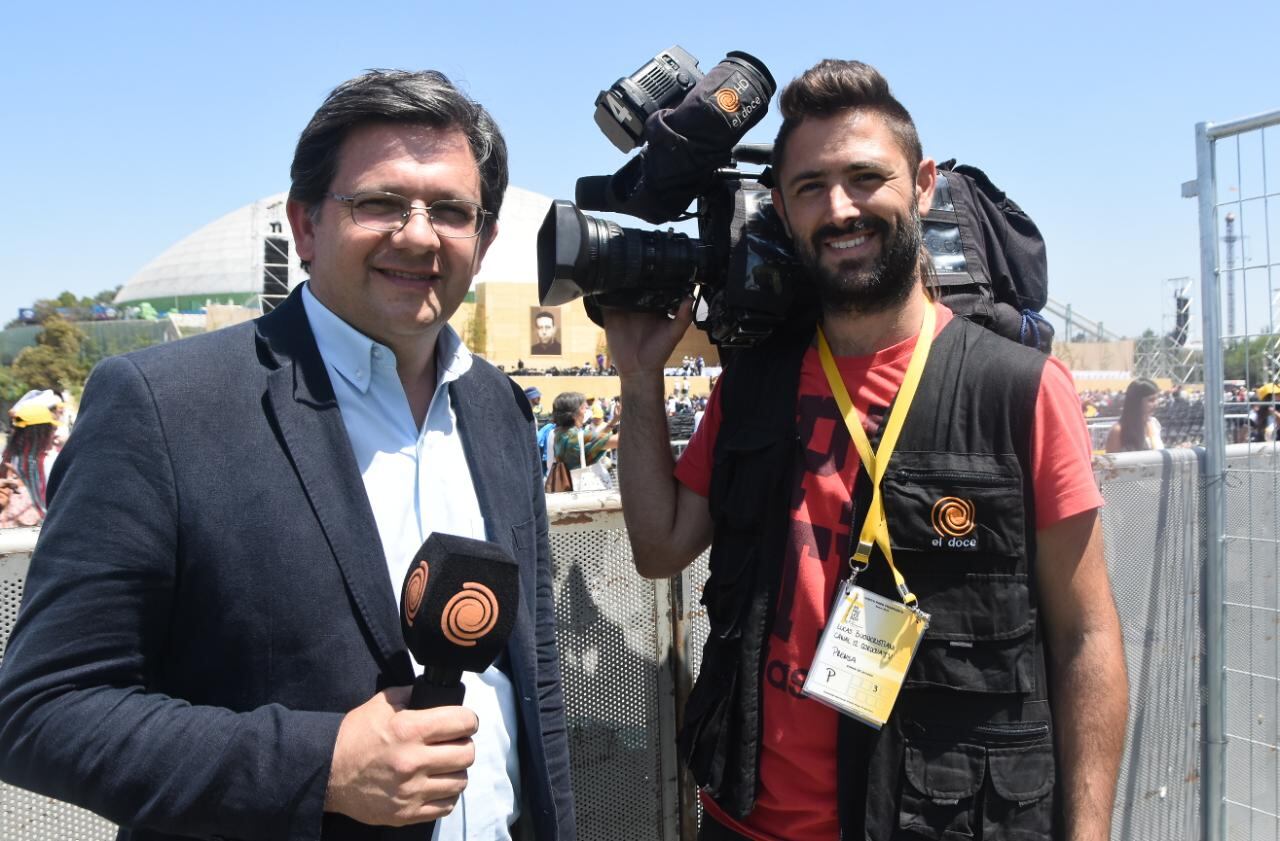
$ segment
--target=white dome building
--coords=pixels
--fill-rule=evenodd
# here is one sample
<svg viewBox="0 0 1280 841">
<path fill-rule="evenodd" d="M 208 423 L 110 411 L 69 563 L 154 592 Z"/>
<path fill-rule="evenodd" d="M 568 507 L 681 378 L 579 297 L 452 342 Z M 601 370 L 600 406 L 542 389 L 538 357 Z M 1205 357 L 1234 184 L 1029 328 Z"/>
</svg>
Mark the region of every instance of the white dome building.
<svg viewBox="0 0 1280 841">
<path fill-rule="evenodd" d="M 204 226 L 164 251 L 126 282 L 116 296 L 115 303 L 119 306 L 150 304 L 160 311 L 198 311 L 209 303 L 230 304 L 261 308 L 263 296 L 281 296 L 302 278 L 284 209 L 287 194 L 279 193 L 244 206 Z"/>
<path fill-rule="evenodd" d="M 114 298 L 119 307 L 149 303 L 159 311 L 197 312 L 210 304 L 229 304 L 263 309 L 264 298 L 269 307 L 306 277 L 300 266 L 285 213 L 286 193 L 279 193 L 248 204 L 200 228 L 161 253 L 126 282 Z M 537 285 L 536 233 L 552 200 L 514 186 L 507 189 L 499 222 L 500 235 L 488 252 L 475 282 L 527 283 Z"/>
</svg>

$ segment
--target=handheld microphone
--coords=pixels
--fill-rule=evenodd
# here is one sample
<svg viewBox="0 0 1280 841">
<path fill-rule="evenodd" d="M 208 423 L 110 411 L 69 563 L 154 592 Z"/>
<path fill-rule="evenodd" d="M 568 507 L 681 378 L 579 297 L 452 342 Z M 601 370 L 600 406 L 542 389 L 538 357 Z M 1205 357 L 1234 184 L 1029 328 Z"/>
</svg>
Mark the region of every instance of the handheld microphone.
<svg viewBox="0 0 1280 841">
<path fill-rule="evenodd" d="M 502 547 L 489 542 L 433 532 L 415 555 L 403 584 L 401 599 L 401 626 L 404 642 L 418 663 L 424 665 L 424 673 L 415 681 L 409 705 L 413 709 L 460 705 L 466 693 L 460 677 L 463 671 L 483 672 L 494 662 L 509 638 L 518 610 L 519 588 L 519 566 Z"/>
</svg>

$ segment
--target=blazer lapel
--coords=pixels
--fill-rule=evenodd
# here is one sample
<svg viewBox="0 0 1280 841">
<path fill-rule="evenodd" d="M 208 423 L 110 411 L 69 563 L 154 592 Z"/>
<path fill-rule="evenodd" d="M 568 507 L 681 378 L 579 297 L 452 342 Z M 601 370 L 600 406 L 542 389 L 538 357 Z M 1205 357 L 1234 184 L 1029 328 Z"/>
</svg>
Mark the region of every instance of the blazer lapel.
<svg viewBox="0 0 1280 841">
<path fill-rule="evenodd" d="M 521 513 L 529 509 L 528 499 L 515 496 L 529 494 L 528 478 L 513 472 L 519 469 L 508 455 L 510 448 L 518 444 L 506 440 L 510 434 L 505 419 L 510 416 L 511 405 L 502 405 L 501 400 L 511 400 L 511 392 L 505 381 L 495 386 L 474 367 L 451 385 L 450 392 L 462 442 L 485 523 L 488 539 L 501 545 L 519 561 L 523 551 L 535 556 L 537 547 L 517 547 L 514 527 L 522 520 Z M 508 648 L 514 655 L 512 669 L 532 669 L 533 657 L 532 613 L 529 606 L 534 602 L 536 582 L 536 563 L 520 561 L 520 605 Z"/>
<path fill-rule="evenodd" d="M 268 372 L 268 401 L 302 485 L 344 577 L 349 592 L 384 661 L 390 662 L 404 647 L 400 632 L 397 600 L 390 583 L 377 528 L 324 363 L 320 355 L 299 295 L 296 291 L 280 307 L 259 321 L 259 340 L 265 344 L 266 356 L 273 357 L 279 366 Z"/>
</svg>

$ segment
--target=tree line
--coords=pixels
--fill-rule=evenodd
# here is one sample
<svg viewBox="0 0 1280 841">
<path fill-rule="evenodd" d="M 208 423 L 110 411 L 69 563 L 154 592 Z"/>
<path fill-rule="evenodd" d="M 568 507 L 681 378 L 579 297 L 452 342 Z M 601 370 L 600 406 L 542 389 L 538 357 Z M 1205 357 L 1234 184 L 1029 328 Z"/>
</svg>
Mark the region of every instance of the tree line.
<svg viewBox="0 0 1280 841">
<path fill-rule="evenodd" d="M 19 351 L 9 365 L 0 367 L 0 402 L 5 409 L 30 390 L 47 389 L 78 394 L 94 364 L 104 357 L 150 344 L 151 340 L 134 339 L 127 342 L 91 341 L 85 331 L 75 322 L 92 320 L 95 308 L 110 305 L 118 291 L 117 287 L 103 291 L 92 297 L 79 297 L 68 291 L 54 298 L 36 300 L 32 306 L 35 318 L 10 321 L 6 328 L 34 322 L 41 328 L 35 338 L 35 344 Z"/>
</svg>

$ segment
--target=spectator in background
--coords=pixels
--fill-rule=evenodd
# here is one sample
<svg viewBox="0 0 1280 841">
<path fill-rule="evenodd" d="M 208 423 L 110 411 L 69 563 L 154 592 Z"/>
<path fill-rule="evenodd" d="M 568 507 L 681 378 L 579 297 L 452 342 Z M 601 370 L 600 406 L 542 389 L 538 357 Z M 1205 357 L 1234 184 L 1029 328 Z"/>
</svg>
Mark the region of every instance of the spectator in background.
<svg viewBox="0 0 1280 841">
<path fill-rule="evenodd" d="M 529 402 L 534 414 L 536 424 L 540 428 L 547 420 L 544 409 L 541 405 L 541 391 L 536 387 L 532 386 L 524 389 L 524 393 Z"/>
<path fill-rule="evenodd" d="M 1275 390 L 1274 385 L 1267 384 L 1258 390 L 1258 399 L 1271 399 L 1271 403 L 1259 403 L 1249 415 L 1252 419 L 1249 423 L 1249 441 L 1259 444 L 1274 442 L 1276 438 L 1276 421 Z"/>
<path fill-rule="evenodd" d="M 1120 417 L 1108 433 L 1105 448 L 1108 453 L 1164 449 L 1160 423 L 1153 415 L 1158 401 L 1159 387 L 1148 378 L 1139 378 L 1130 383 L 1126 391 Z"/>
<path fill-rule="evenodd" d="M 62 402 L 53 391 L 31 391 L 19 400 L 9 412 L 11 429 L 3 454 L 3 465 L 0 469 L 0 528 L 28 527 L 39 525 L 44 519 L 46 507 L 46 487 L 49 475 L 61 444 L 58 425 Z"/>
<path fill-rule="evenodd" d="M 571 470 L 594 464 L 608 451 L 616 448 L 618 439 L 614 433 L 620 420 L 620 411 L 616 413 L 613 419 L 599 428 L 585 424 L 590 410 L 585 395 L 577 392 L 566 392 L 557 396 L 553 402 L 553 416 L 556 427 L 553 436 L 553 450 L 555 459 L 563 463 Z M 586 456 L 586 464 L 582 463 L 581 454 Z"/>
</svg>

